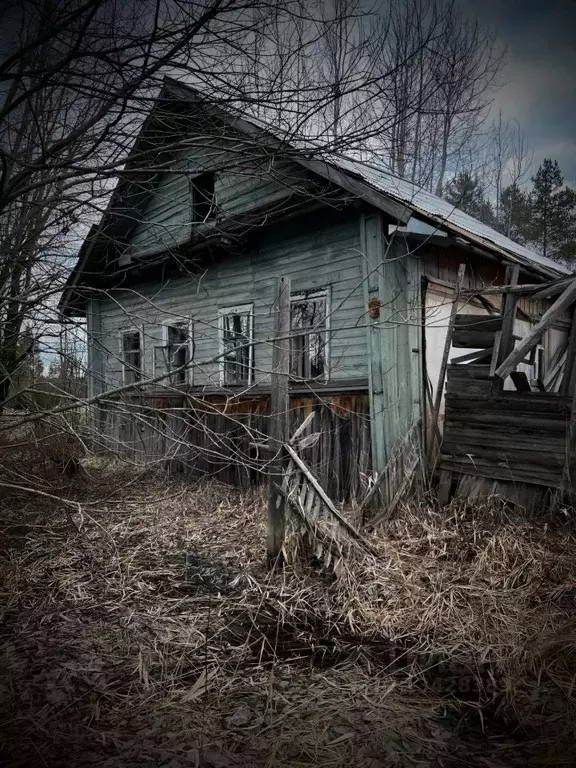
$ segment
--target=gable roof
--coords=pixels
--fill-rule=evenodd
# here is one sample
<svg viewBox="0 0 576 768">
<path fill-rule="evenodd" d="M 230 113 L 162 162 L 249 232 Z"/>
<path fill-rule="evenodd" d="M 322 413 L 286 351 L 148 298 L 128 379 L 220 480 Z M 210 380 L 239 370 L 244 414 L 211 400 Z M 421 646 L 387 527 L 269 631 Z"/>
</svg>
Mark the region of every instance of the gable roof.
<svg viewBox="0 0 576 768">
<path fill-rule="evenodd" d="M 285 154 L 314 175 L 321 177 L 367 203 L 383 211 L 400 224 L 407 224 L 413 215 L 447 232 L 532 271 L 548 279 L 572 274 L 568 268 L 517 243 L 450 204 L 441 198 L 389 173 L 383 166 L 341 155 L 322 153 L 319 148 L 311 147 L 312 152 L 296 147 L 280 137 L 275 129 L 253 118 L 247 118 L 231 109 L 225 109 L 207 100 L 191 86 L 167 77 L 157 101 L 168 100 L 199 103 L 232 128 L 259 142 Z M 92 227 L 80 251 L 77 263 L 68 279 L 59 303 L 60 309 L 64 311 L 82 274 L 89 265 L 92 251 L 105 227 L 109 227 L 117 217 L 115 209 L 121 192 L 131 183 L 120 175 L 119 182 L 111 197 L 110 203 L 99 224 Z M 145 122 L 135 146 L 143 143 L 154 109 Z M 130 165 L 134 149 L 127 160 L 126 167 Z"/>
</svg>

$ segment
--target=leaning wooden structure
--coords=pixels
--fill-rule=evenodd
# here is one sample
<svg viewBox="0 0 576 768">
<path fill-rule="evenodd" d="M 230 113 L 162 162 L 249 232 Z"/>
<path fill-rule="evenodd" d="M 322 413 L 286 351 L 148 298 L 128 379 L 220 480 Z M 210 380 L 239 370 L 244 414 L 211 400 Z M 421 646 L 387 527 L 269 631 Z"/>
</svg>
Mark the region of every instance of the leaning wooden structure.
<svg viewBox="0 0 576 768">
<path fill-rule="evenodd" d="M 443 438 L 438 465 L 440 498 L 445 501 L 455 494 L 471 498 L 485 498 L 496 495 L 515 505 L 532 510 L 562 503 L 572 503 L 576 484 L 576 276 L 542 285 L 517 285 L 517 270 L 512 283 L 484 290 L 482 294 L 500 298 L 500 311 L 490 315 L 457 314 L 449 342 L 455 355 L 447 369 Z M 518 304 L 523 299 L 547 301 L 548 306 L 526 335 L 519 339 L 514 333 Z M 542 337 L 564 324 L 563 337 L 554 350 L 548 369 L 531 381 L 525 369 L 533 369 L 541 350 Z"/>
</svg>

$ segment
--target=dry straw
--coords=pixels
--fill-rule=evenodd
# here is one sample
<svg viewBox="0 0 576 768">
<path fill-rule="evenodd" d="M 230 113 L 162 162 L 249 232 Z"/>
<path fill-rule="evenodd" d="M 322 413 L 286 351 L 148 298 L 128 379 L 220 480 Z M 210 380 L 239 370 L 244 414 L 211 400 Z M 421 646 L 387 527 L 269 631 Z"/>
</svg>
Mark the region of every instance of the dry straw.
<svg viewBox="0 0 576 768">
<path fill-rule="evenodd" d="M 85 475 L 58 488 L 39 470 L 35 487 L 75 502 L 76 506 L 43 496 L 4 489 L 0 509 L 3 544 L 0 559 L 4 610 L 2 632 L 2 747 L 9 765 L 86 766 L 349 766 L 353 767 L 573 765 L 576 635 L 574 626 L 576 537 L 568 521 L 528 519 L 508 513 L 497 502 L 472 508 L 455 505 L 442 511 L 425 502 L 400 508 L 391 522 L 371 535 L 378 557 L 350 553 L 328 574 L 302 554 L 280 573 L 265 570 L 265 500 L 260 490 L 236 491 L 214 481 L 184 479 L 92 461 Z M 14 482 L 17 468 L 5 467 L 6 482 Z"/>
</svg>

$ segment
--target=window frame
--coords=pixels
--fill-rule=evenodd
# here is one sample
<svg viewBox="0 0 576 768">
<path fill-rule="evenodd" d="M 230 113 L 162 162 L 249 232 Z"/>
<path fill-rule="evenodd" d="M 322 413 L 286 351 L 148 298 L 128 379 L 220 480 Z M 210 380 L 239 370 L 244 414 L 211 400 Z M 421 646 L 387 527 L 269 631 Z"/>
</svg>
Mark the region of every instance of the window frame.
<svg viewBox="0 0 576 768">
<path fill-rule="evenodd" d="M 255 377 L 254 364 L 254 303 L 236 305 L 229 307 L 220 308 L 218 312 L 218 325 L 219 347 L 220 363 L 219 367 L 220 371 L 220 385 L 223 387 L 232 387 L 241 386 L 248 387 L 253 385 Z M 247 314 L 249 318 L 249 326 L 248 331 L 250 343 L 249 344 L 248 381 L 244 384 L 226 384 L 226 365 L 224 338 L 224 318 L 235 314 Z"/>
<path fill-rule="evenodd" d="M 123 387 L 129 384 L 139 385 L 145 377 L 144 352 L 144 328 L 142 324 L 141 326 L 134 326 L 127 328 L 123 328 L 119 330 L 119 356 L 121 367 L 121 378 Z M 139 370 L 140 375 L 140 379 L 130 382 L 127 381 L 126 376 L 128 363 L 124 359 L 125 350 L 124 349 L 124 336 L 128 334 L 135 334 L 137 333 L 139 337 L 140 365 L 139 369 L 132 366 L 129 369 L 133 371 Z"/>
<path fill-rule="evenodd" d="M 191 319 L 175 320 L 173 321 L 167 320 L 161 323 L 161 331 L 162 343 L 161 348 L 167 349 L 169 346 L 169 328 L 185 328 L 188 335 L 188 364 L 192 362 L 194 354 L 194 340 L 193 335 L 194 327 L 193 320 Z M 171 382 L 171 374 L 167 377 L 171 384 L 178 386 L 193 385 L 193 368 L 190 366 L 184 370 L 184 381 L 180 382 Z M 156 365 L 156 359 L 154 355 L 154 376 L 157 376 Z"/>
<path fill-rule="evenodd" d="M 326 383 L 329 379 L 331 351 L 330 342 L 330 328 L 331 296 L 330 285 L 322 288 L 315 288 L 291 293 L 290 298 L 290 340 L 291 346 L 294 334 L 294 330 L 292 324 L 292 305 L 296 303 L 301 303 L 307 300 L 313 300 L 321 298 L 325 299 L 325 322 L 324 326 L 325 340 L 325 369 L 322 377 L 311 377 L 307 379 L 295 376 L 292 371 L 292 345 L 290 348 L 290 381 L 295 382 L 312 382 L 316 381 Z"/>
</svg>

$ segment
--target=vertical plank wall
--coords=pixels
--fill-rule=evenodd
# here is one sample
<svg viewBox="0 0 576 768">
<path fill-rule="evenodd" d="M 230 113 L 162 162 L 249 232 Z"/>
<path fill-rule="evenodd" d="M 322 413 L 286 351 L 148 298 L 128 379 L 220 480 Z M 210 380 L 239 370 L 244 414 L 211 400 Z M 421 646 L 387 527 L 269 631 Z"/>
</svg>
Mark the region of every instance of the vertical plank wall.
<svg viewBox="0 0 576 768">
<path fill-rule="evenodd" d="M 366 327 L 370 385 L 371 437 L 374 470 L 388 474 L 380 492 L 384 502 L 394 496 L 404 476 L 404 462 L 407 452 L 419 451 L 421 411 L 421 351 L 419 271 L 417 261 L 410 252 L 402 235 L 387 236 L 384 219 L 379 213 L 364 214 L 361 220 L 362 259 L 364 274 L 364 290 L 366 305 L 375 307 L 367 316 Z M 408 434 L 417 444 L 409 445 L 404 442 Z"/>
</svg>

